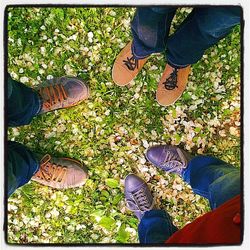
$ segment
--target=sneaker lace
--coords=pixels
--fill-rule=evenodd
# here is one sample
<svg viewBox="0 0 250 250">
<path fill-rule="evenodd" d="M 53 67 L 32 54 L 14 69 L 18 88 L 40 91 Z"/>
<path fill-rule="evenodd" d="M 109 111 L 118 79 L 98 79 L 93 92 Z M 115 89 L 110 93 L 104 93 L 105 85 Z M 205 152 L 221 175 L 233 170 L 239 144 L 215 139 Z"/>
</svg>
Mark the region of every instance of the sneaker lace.
<svg viewBox="0 0 250 250">
<path fill-rule="evenodd" d="M 66 174 L 67 168 L 61 165 L 50 162 L 51 158 L 52 157 L 48 154 L 47 154 L 41 159 L 40 163 L 40 167 L 39 170 L 36 174 L 36 177 L 41 178 L 39 179 L 45 180 L 49 182 L 51 181 L 62 182 L 66 176 Z"/>
<path fill-rule="evenodd" d="M 64 100 L 65 101 L 68 96 L 67 95 L 63 85 L 59 84 L 55 84 L 57 85 L 51 85 L 44 87 L 42 87 L 39 91 L 40 95 L 45 98 L 42 99 L 44 100 L 43 105 L 45 108 L 49 108 L 53 105 L 58 103 L 62 104 Z"/>
<path fill-rule="evenodd" d="M 124 64 L 126 65 L 128 69 L 133 71 L 137 68 L 138 70 L 138 64 L 139 66 L 138 62 L 138 58 L 137 60 L 133 55 L 132 57 L 128 58 L 130 57 L 127 57 L 127 60 L 123 60 Z"/>
<path fill-rule="evenodd" d="M 186 168 L 186 164 L 181 161 L 183 159 L 180 159 L 182 154 L 181 153 L 179 149 L 177 149 L 178 154 L 174 154 L 173 152 L 169 151 L 167 151 L 166 156 L 164 161 L 161 165 L 161 168 L 166 171 L 170 173 L 173 172 L 177 173 L 181 173 L 184 168 Z"/>
<path fill-rule="evenodd" d="M 132 200 L 126 200 L 127 206 L 131 211 L 139 211 L 143 212 L 151 210 L 154 206 L 154 200 L 151 205 L 148 198 L 148 197 L 145 191 L 146 190 L 142 188 L 136 191 L 137 192 L 132 193 L 132 197 L 131 195 Z"/>
<path fill-rule="evenodd" d="M 176 88 L 178 88 L 177 83 L 177 75 L 178 71 L 175 67 L 173 71 L 170 75 L 166 80 L 167 81 L 163 82 L 164 85 L 167 90 L 172 90 Z"/>
</svg>

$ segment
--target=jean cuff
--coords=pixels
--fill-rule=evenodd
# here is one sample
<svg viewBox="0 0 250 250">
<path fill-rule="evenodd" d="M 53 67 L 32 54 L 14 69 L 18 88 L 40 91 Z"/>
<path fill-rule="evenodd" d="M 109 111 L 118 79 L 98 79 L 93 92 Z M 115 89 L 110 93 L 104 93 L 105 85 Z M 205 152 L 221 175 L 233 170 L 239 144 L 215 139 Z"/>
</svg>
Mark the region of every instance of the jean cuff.
<svg viewBox="0 0 250 250">
<path fill-rule="evenodd" d="M 142 219 L 153 217 L 159 217 L 166 218 L 167 216 L 166 212 L 164 211 L 166 210 L 156 209 L 151 209 L 153 210 L 146 211 L 143 216 Z"/>
<path fill-rule="evenodd" d="M 35 114 L 36 115 L 38 115 L 40 112 L 42 108 L 42 104 L 43 104 L 42 98 L 39 93 L 35 92 L 36 95 L 37 93 L 38 101 L 38 109 Z"/>
<path fill-rule="evenodd" d="M 36 156 L 35 157 L 35 158 L 37 166 L 35 170 L 34 171 L 32 176 L 34 176 L 38 171 L 40 167 L 40 163 Z"/>
<path fill-rule="evenodd" d="M 191 64 L 181 65 L 177 64 L 172 62 L 172 61 L 167 58 L 167 62 L 170 66 L 174 68 L 179 69 L 185 68 Z"/>
<path fill-rule="evenodd" d="M 152 54 L 150 52 L 148 55 L 144 56 L 138 56 L 135 52 L 134 45 L 132 41 L 131 48 L 132 53 L 135 58 L 136 59 L 140 60 L 146 58 Z"/>
</svg>

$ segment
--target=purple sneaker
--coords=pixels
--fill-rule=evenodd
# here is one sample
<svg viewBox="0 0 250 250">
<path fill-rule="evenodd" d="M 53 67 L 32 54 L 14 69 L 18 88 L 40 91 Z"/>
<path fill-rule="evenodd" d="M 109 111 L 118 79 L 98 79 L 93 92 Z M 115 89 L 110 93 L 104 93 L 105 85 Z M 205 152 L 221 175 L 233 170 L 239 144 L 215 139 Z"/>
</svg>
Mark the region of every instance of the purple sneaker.
<svg viewBox="0 0 250 250">
<path fill-rule="evenodd" d="M 133 174 L 129 174 L 125 179 L 125 196 L 126 202 L 128 209 L 129 209 L 134 212 L 138 219 L 141 220 L 141 219 L 146 211 L 152 210 L 154 206 L 154 200 L 152 195 L 146 183 L 139 177 Z"/>
<path fill-rule="evenodd" d="M 146 157 L 148 160 L 150 162 L 161 169 L 170 173 L 175 173 L 181 175 L 186 168 L 188 163 L 191 158 L 188 153 L 175 146 L 167 145 L 158 145 L 152 147 L 148 149 L 146 153 Z"/>
</svg>

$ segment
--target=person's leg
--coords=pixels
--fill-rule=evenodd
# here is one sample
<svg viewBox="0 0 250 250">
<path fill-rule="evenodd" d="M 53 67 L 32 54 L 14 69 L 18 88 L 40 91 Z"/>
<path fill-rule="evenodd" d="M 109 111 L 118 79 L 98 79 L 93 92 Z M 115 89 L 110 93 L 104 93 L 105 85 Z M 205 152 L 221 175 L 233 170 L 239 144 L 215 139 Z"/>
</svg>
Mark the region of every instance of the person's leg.
<svg viewBox="0 0 250 250">
<path fill-rule="evenodd" d="M 146 212 L 142 218 L 138 227 L 138 231 L 139 239 L 140 243 L 144 244 L 148 244 L 163 243 L 174 233 L 179 230 L 173 224 L 170 216 L 166 211 L 162 210 L 153 210 Z"/>
<path fill-rule="evenodd" d="M 175 232 L 178 230 L 173 224 L 171 218 L 168 213 L 163 210 L 158 210 L 155 206 L 153 197 L 146 183 L 139 177 L 133 174 L 131 174 L 126 177 L 125 182 L 125 197 L 128 209 L 134 212 L 136 216 L 140 221 L 138 228 L 138 231 L 140 243 L 146 244 L 155 243 L 162 243 Z"/>
<path fill-rule="evenodd" d="M 213 210 L 227 201 L 240 193 L 241 182 L 240 177 L 240 171 L 235 167 L 225 162 L 214 157 L 208 156 L 196 156 L 188 162 L 187 168 L 183 171 L 182 176 L 185 181 L 190 184 L 194 192 L 208 199 L 211 207 Z"/>
<path fill-rule="evenodd" d="M 34 153 L 27 148 L 23 145 L 16 142 L 8 141 L 7 150 L 8 159 L 7 160 L 7 172 L 8 180 L 7 184 L 8 188 L 8 197 L 18 188 L 22 186 L 27 183 L 30 179 L 44 185 L 59 189 L 63 189 L 77 187 L 84 185 L 88 177 L 88 171 L 85 165 L 78 161 L 74 159 L 68 158 L 60 158 L 52 157 L 48 154 L 45 155 Z"/>
<path fill-rule="evenodd" d="M 179 174 L 189 184 L 190 184 L 194 192 L 208 199 L 211 207 L 213 209 L 219 206 L 228 200 L 239 194 L 241 185 L 239 169 L 223 161 L 211 156 L 197 156 L 192 158 L 190 155 L 183 150 L 175 146 L 169 145 L 157 145 L 149 148 L 146 153 L 147 159 L 153 164 L 159 168 L 167 172 Z"/>
<path fill-rule="evenodd" d="M 204 8 L 195 8 L 189 16 L 184 21 L 176 32 L 167 39 L 167 50 L 166 54 L 167 64 L 157 88 L 156 98 L 159 104 L 163 106 L 168 106 L 174 104 L 181 96 L 187 85 L 190 72 L 190 65 L 196 63 L 203 55 L 205 50 L 215 44 L 221 39 L 231 32 L 232 28 L 240 22 L 240 17 L 241 11 L 240 7 L 208 7 Z"/>
<path fill-rule="evenodd" d="M 133 36 L 132 51 L 135 58 L 139 59 L 144 58 L 148 56 L 153 53 L 158 53 L 164 51 L 166 48 L 166 43 L 171 23 L 176 11 L 176 7 L 156 7 L 152 8 L 146 7 L 138 7 L 133 20 L 131 24 L 131 28 Z"/>
<path fill-rule="evenodd" d="M 88 85 L 84 83 L 81 79 L 74 77 L 59 77 L 48 80 L 38 85 L 34 91 L 32 88 L 27 87 L 21 83 L 15 81 L 8 77 L 8 126 L 19 126 L 29 124 L 32 119 L 35 115 L 44 113 L 58 109 L 64 108 L 68 108 L 79 104 L 84 100 L 88 98 L 90 93 Z"/>
<path fill-rule="evenodd" d="M 204 8 L 195 8 L 179 28 L 173 35 L 168 38 L 167 43 L 167 52 L 166 57 L 169 64 L 174 67 L 184 67 L 194 63 L 198 62 L 203 55 L 206 49 L 207 49 L 229 34 L 234 26 L 240 23 L 241 13 L 241 7 L 206 7 Z"/>
<path fill-rule="evenodd" d="M 133 37 L 133 41 L 128 43 L 121 51 L 117 57 L 114 63 L 112 71 L 112 78 L 115 83 L 119 86 L 124 86 L 130 83 L 137 75 L 143 67 L 147 60 L 150 54 L 160 52 L 165 50 L 167 37 L 168 37 L 169 30 L 172 19 L 175 13 L 176 8 L 172 7 L 157 7 L 153 8 L 143 7 L 139 7 L 137 11 L 133 20 L 131 26 Z"/>
<path fill-rule="evenodd" d="M 17 188 L 26 184 L 37 171 L 39 168 L 39 163 L 34 153 L 31 152 L 31 151 L 21 144 L 16 142 L 8 141 L 7 150 L 7 156 L 8 154 L 7 163 L 7 170 L 8 182 L 7 184 L 8 188 L 7 192 L 9 197 Z"/>
<path fill-rule="evenodd" d="M 26 86 L 25 85 L 14 80 L 9 76 L 8 77 L 8 126 L 14 127 L 15 126 L 19 126 L 29 124 L 34 116 L 38 114 L 41 108 L 41 99 L 40 99 L 38 94 L 32 89 Z"/>
</svg>

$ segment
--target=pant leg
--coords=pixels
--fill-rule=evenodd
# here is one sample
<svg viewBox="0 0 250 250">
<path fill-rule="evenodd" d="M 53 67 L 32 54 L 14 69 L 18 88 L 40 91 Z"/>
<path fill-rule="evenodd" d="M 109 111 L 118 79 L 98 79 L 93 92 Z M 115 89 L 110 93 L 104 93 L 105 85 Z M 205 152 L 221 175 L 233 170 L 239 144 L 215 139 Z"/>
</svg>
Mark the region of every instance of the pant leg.
<svg viewBox="0 0 250 250">
<path fill-rule="evenodd" d="M 142 218 L 138 227 L 139 241 L 144 244 L 157 243 L 164 243 L 166 240 L 168 238 L 174 233 L 178 230 L 173 224 L 171 218 L 169 214 L 162 210 L 150 210 L 152 211 L 147 211 Z"/>
<path fill-rule="evenodd" d="M 207 156 L 195 156 L 189 163 L 187 167 L 182 176 L 185 181 L 190 184 L 194 192 L 208 199 L 212 209 L 216 208 L 237 195 L 240 194 L 241 187 L 240 172 L 237 168 L 223 161 L 213 157 Z"/>
<path fill-rule="evenodd" d="M 41 101 L 38 94 L 28 87 L 23 84 L 18 82 L 14 80 L 9 76 L 8 77 L 8 126 L 14 127 L 15 126 L 19 126 L 29 124 L 33 117 L 37 114 L 38 114 L 41 108 Z"/>
<path fill-rule="evenodd" d="M 28 182 L 34 174 L 39 169 L 39 165 L 38 161 L 35 156 L 31 151 L 21 144 L 16 142 L 8 141 L 7 150 L 8 159 L 7 160 L 7 172 L 8 180 L 7 184 L 8 188 L 7 193 L 8 191 L 8 198 L 18 187 L 22 186 Z"/>
<path fill-rule="evenodd" d="M 144 58 L 152 53 L 156 53 L 164 51 L 166 47 L 166 43 L 169 32 L 170 26 L 176 10 L 177 9 L 173 7 L 157 8 L 141 7 L 136 9 L 137 10 L 134 18 L 131 25 L 132 33 L 133 37 L 132 50 L 133 54 L 137 59 Z"/>
<path fill-rule="evenodd" d="M 210 203 L 211 208 L 214 209 L 226 202 L 240 193 L 240 188 L 241 184 L 240 177 L 240 171 L 235 167 L 216 158 L 208 156 L 197 156 L 190 161 L 182 176 L 185 181 L 190 184 L 194 192 L 208 199 Z M 162 243 L 168 239 L 172 234 L 178 230 L 172 223 L 170 216 L 165 211 L 159 210 L 152 210 L 145 213 L 138 227 L 139 237 L 141 243 Z"/>
<path fill-rule="evenodd" d="M 183 67 L 198 62 L 203 55 L 206 49 L 210 48 L 210 47 L 229 34 L 234 26 L 240 23 L 241 15 L 241 7 L 207 7 L 205 8 L 195 8 L 175 33 L 171 36 L 169 38 L 167 42 L 167 53 L 166 57 L 170 65 L 179 67 Z"/>
</svg>

